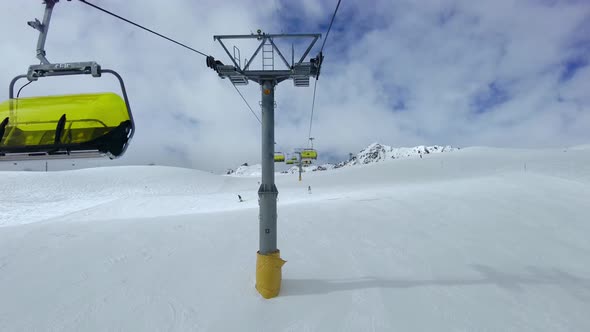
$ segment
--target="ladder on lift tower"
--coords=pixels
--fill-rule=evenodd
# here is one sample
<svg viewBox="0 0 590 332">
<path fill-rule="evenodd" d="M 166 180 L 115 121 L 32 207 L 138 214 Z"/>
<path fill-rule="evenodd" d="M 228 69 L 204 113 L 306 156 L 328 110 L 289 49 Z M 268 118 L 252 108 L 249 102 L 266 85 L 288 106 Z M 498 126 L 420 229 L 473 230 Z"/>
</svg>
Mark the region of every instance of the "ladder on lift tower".
<svg viewBox="0 0 590 332">
<path fill-rule="evenodd" d="M 262 53 L 262 64 L 263 70 L 274 70 L 274 48 L 270 40 L 265 40 L 267 41 L 263 44 Z"/>
</svg>

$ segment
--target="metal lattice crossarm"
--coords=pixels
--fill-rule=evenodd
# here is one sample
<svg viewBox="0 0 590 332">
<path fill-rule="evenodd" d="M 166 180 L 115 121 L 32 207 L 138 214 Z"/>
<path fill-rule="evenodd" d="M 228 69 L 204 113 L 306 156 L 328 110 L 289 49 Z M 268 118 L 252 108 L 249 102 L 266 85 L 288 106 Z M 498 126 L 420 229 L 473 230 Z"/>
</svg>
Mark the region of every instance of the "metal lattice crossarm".
<svg viewBox="0 0 590 332">
<path fill-rule="evenodd" d="M 263 33 L 259 30 L 257 34 L 245 35 L 215 35 L 213 40 L 217 40 L 231 60 L 232 64 L 226 65 L 212 57 L 207 57 L 207 66 L 211 68 L 217 72 L 221 78 L 229 78 L 232 83 L 236 85 L 247 85 L 249 80 L 259 83 L 268 80 L 274 81 L 276 83 L 289 79 L 293 80 L 295 86 L 300 87 L 309 87 L 310 76 L 318 79 L 323 58 L 321 52 L 314 58 L 307 62 L 303 62 L 317 41 L 321 36 L 321 34 L 269 34 Z M 295 55 L 292 49 L 291 62 L 288 61 L 284 54 L 277 46 L 275 42 L 276 39 L 286 39 L 288 38 L 311 39 L 310 43 L 301 57 L 295 63 Z M 242 66 L 238 48 L 234 47 L 234 52 L 233 56 L 223 42 L 228 39 L 255 39 L 260 42 L 257 48 L 247 62 Z M 263 56 L 263 68 L 258 70 L 251 70 L 250 67 L 253 61 L 261 52 Z M 285 65 L 286 69 L 280 70 L 274 70 L 274 56 L 275 52 L 281 62 Z M 269 63 L 264 63 L 266 59 Z M 266 55 L 270 53 L 270 57 Z M 236 50 L 238 54 L 236 57 Z"/>
</svg>

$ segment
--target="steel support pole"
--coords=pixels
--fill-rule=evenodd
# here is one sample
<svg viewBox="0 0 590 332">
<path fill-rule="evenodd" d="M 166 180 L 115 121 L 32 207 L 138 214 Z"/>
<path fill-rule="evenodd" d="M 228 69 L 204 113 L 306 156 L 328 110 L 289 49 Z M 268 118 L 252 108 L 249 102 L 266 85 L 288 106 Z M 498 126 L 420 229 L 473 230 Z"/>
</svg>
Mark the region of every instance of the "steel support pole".
<svg viewBox="0 0 590 332">
<path fill-rule="evenodd" d="M 262 181 L 258 191 L 260 208 L 259 241 L 259 253 L 265 255 L 277 252 L 277 203 L 278 191 L 275 185 L 274 171 L 275 173 L 274 162 L 274 92 L 275 82 L 271 80 L 265 80 L 261 82 L 262 94 L 262 158 L 261 162 L 262 168 Z"/>
<path fill-rule="evenodd" d="M 299 170 L 299 181 L 302 181 L 302 160 L 301 153 L 298 153 Z"/>
<path fill-rule="evenodd" d="M 41 62 L 41 64 L 50 64 L 46 57 L 45 45 L 52 13 L 55 3 L 52 1 L 47 1 L 43 19 L 40 33 L 38 40 L 37 47 L 37 57 Z"/>
</svg>

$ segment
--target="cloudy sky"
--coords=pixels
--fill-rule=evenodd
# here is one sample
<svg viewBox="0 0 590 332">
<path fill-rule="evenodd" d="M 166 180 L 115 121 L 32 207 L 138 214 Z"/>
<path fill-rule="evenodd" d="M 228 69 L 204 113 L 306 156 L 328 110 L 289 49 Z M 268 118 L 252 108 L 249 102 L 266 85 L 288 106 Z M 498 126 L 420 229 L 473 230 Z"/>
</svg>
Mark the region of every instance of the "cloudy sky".
<svg viewBox="0 0 590 332">
<path fill-rule="evenodd" d="M 375 141 L 394 146 L 432 145 L 526 147 L 556 147 L 590 143 L 590 0 L 420 0 L 343 0 L 324 50 L 325 60 L 318 86 L 312 133 L 316 147 L 325 160 L 341 160 Z M 257 163 L 260 157 L 260 125 L 229 82 L 221 79 L 205 65 L 205 58 L 75 1 L 60 1 L 55 9 L 46 48 L 50 62 L 84 61 L 93 60 L 120 72 L 126 80 L 137 131 L 127 154 L 117 162 L 131 164 L 151 162 L 216 171 L 236 166 L 244 162 Z M 187 44 L 226 63 L 230 61 L 212 35 L 248 34 L 259 29 L 270 33 L 325 33 L 337 0 L 226 0 L 222 1 L 88 0 L 94 3 Z M 24 73 L 29 65 L 36 64 L 35 51 L 38 33 L 25 22 L 44 16 L 41 0 L 1 2 L 0 41 L 0 81 L 7 85 L 14 75 Z M 286 152 L 307 145 L 313 88 L 295 88 L 291 82 L 283 82 L 276 88 L 276 149 Z M 116 90 L 116 82 L 106 77 L 100 80 L 89 78 L 56 78 L 36 82 L 23 90 L 22 96 Z M 240 89 L 254 110 L 259 113 L 260 87 L 252 83 Z M 254 41 L 237 43 L 242 58 L 249 58 L 256 45 Z M 309 55 L 316 56 L 322 40 Z M 291 45 L 282 45 L 287 54 Z"/>
</svg>

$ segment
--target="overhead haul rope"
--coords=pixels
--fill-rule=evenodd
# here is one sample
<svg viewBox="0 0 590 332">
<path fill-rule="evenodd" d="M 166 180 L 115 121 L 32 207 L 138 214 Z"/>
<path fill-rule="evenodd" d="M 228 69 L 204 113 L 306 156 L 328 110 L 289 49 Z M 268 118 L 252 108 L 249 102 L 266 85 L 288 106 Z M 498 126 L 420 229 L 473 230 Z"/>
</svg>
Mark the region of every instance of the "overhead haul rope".
<svg viewBox="0 0 590 332">
<path fill-rule="evenodd" d="M 164 35 L 145 27 L 130 20 L 122 17 L 112 12 L 93 4 L 88 2 L 84 0 L 78 0 L 87 5 L 117 18 L 128 23 L 147 31 L 158 36 L 167 40 L 183 47 L 201 55 L 207 57 L 208 55 L 195 49 L 177 41 Z"/>
<path fill-rule="evenodd" d="M 110 11 L 84 0 L 78 0 L 81 2 L 91 7 L 101 11 L 119 19 L 125 22 L 133 25 L 169 41 L 185 48 L 203 56 L 207 57 L 208 55 L 173 39 L 141 25 L 134 22 Z M 252 108 L 241 93 L 236 86 L 232 84 L 237 92 L 260 124 L 262 122 L 255 113 Z"/>
<path fill-rule="evenodd" d="M 338 2 L 333 14 L 324 40 L 320 51 L 320 54 L 322 54 L 324 48 L 327 40 L 336 15 L 340 5 L 341 1 L 342 0 L 338 0 Z M 314 89 L 312 103 L 312 107 L 310 121 L 308 136 L 308 139 L 311 138 L 312 127 L 313 121 L 313 116 L 314 112 L 316 95 L 317 85 L 318 79 L 316 78 L 314 85 Z"/>
<path fill-rule="evenodd" d="M 232 84 L 235 89 L 241 97 L 244 102 L 245 102 L 247 106 L 250 110 L 251 112 L 256 118 L 261 125 L 262 123 L 261 121 L 252 108 L 246 100 L 245 98 L 239 90 L 236 85 L 232 83 Z"/>
</svg>

